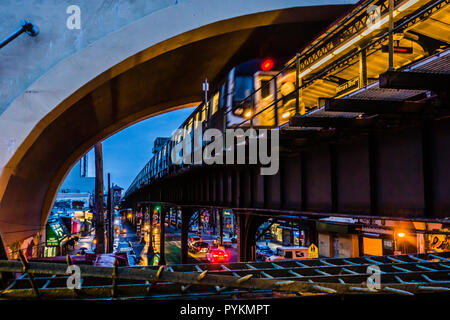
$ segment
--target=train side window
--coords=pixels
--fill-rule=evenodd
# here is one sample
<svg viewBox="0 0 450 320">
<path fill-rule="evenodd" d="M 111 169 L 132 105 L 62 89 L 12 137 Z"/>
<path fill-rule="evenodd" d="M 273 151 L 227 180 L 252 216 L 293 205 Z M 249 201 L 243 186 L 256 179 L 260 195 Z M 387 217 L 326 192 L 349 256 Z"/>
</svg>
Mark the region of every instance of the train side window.
<svg viewBox="0 0 450 320">
<path fill-rule="evenodd" d="M 210 103 L 205 104 L 207 105 L 203 104 L 202 111 L 202 120 L 200 121 L 206 121 L 208 117 L 208 104 Z"/>
<path fill-rule="evenodd" d="M 199 121 L 203 122 L 205 119 L 205 114 L 204 107 L 202 107 L 200 111 Z"/>
<path fill-rule="evenodd" d="M 269 80 L 262 80 L 260 81 L 261 93 L 261 98 L 263 99 L 271 95 L 271 91 L 270 82 Z"/>
<path fill-rule="evenodd" d="M 193 121 L 191 118 L 187 126 L 187 132 L 185 133 L 190 134 L 192 129 Z"/>
<path fill-rule="evenodd" d="M 223 108 L 225 106 L 226 90 L 226 82 L 221 86 L 220 97 L 219 104 L 219 108 Z"/>
<path fill-rule="evenodd" d="M 216 92 L 211 100 L 212 100 L 211 109 L 211 116 L 216 113 L 218 109 L 219 97 L 219 92 L 220 91 Z"/>
<path fill-rule="evenodd" d="M 292 255 L 293 257 L 292 252 L 293 251 L 286 251 L 284 257 L 288 259 L 292 259 Z"/>
<path fill-rule="evenodd" d="M 195 129 L 197 129 L 199 122 L 199 116 L 200 112 L 197 112 L 194 116 L 194 125 Z"/>
</svg>

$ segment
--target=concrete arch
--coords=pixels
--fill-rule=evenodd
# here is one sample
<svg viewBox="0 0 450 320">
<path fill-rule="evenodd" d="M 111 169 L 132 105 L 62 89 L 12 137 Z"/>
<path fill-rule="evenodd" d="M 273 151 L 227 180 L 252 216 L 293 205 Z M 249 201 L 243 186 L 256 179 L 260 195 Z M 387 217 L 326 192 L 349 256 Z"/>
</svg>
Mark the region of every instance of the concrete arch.
<svg viewBox="0 0 450 320">
<path fill-rule="evenodd" d="M 208 0 L 193 0 L 157 11 L 123 28 L 108 35 L 59 63 L 36 81 L 14 100 L 0 117 L 0 137 L 14 143 L 0 150 L 0 232 L 6 244 L 25 238 L 42 229 L 45 224 L 57 190 L 73 163 L 97 142 L 138 121 L 200 100 L 200 91 L 197 85 L 204 76 L 213 79 L 219 78 L 227 68 L 238 62 L 268 53 L 282 56 L 305 43 L 322 28 L 345 10 L 352 1 L 335 1 L 251 0 L 245 2 L 233 0 L 212 1 Z M 292 41 L 273 49 L 269 44 L 261 51 L 254 44 L 280 40 L 280 33 L 291 33 L 298 37 L 298 41 Z"/>
</svg>

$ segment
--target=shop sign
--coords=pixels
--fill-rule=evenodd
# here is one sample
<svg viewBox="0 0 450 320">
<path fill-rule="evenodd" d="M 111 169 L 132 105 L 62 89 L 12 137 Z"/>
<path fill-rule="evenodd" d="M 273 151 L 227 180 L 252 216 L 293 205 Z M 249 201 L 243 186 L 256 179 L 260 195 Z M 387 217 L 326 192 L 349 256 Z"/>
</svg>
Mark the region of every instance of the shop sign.
<svg viewBox="0 0 450 320">
<path fill-rule="evenodd" d="M 62 240 L 66 237 L 68 233 L 65 227 L 60 221 L 59 222 L 58 220 L 47 223 L 46 232 L 46 246 L 51 247 L 59 246 L 61 241 Z"/>
<path fill-rule="evenodd" d="M 384 234 L 392 235 L 393 233 L 393 231 L 391 230 L 379 228 L 367 227 L 362 227 L 361 230 L 363 232 L 373 233 Z"/>
<path fill-rule="evenodd" d="M 383 248 L 387 250 L 394 250 L 394 241 L 392 240 L 383 239 Z"/>
<path fill-rule="evenodd" d="M 49 247 L 58 247 L 60 243 L 58 239 L 52 230 L 49 225 L 47 225 L 46 236 L 46 246 Z"/>
<path fill-rule="evenodd" d="M 354 77 L 356 78 L 351 79 L 340 85 L 336 87 L 336 94 L 338 95 L 343 94 L 359 87 L 359 77 Z"/>
<path fill-rule="evenodd" d="M 310 259 L 314 259 L 319 257 L 318 247 L 316 245 L 312 244 L 311 244 L 308 249 L 308 258 Z"/>
<path fill-rule="evenodd" d="M 441 252 L 450 251 L 450 237 L 449 235 L 441 234 L 428 234 L 429 251 L 437 252 Z"/>
</svg>

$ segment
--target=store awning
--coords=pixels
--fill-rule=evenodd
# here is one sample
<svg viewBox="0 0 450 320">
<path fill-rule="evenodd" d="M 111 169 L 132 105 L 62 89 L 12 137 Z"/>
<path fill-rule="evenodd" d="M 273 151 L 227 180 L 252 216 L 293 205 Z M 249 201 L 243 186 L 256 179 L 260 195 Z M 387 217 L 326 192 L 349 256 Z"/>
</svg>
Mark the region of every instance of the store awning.
<svg viewBox="0 0 450 320">
<path fill-rule="evenodd" d="M 354 233 L 355 231 L 355 226 L 351 225 L 339 224 L 326 223 L 324 222 L 316 221 L 316 227 L 317 231 L 331 232 L 340 233 Z"/>
</svg>

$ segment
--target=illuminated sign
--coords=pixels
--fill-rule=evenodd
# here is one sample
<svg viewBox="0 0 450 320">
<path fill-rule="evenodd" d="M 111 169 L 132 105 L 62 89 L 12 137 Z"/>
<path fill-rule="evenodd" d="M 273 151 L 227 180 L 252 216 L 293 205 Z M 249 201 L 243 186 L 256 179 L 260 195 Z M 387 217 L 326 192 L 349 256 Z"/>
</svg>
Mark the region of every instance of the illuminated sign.
<svg viewBox="0 0 450 320">
<path fill-rule="evenodd" d="M 407 54 L 412 54 L 413 52 L 413 47 L 395 46 L 393 47 L 393 51 L 394 53 Z M 386 53 L 389 52 L 389 48 L 387 45 L 383 45 L 382 48 L 382 52 Z"/>
<path fill-rule="evenodd" d="M 315 245 L 313 244 L 312 243 L 308 249 L 308 258 L 311 259 L 315 259 L 319 257 L 318 247 Z"/>
<path fill-rule="evenodd" d="M 336 94 L 342 94 L 357 88 L 359 87 L 359 78 L 357 77 L 352 79 L 351 79 L 340 85 L 336 88 Z"/>
<path fill-rule="evenodd" d="M 46 246 L 48 247 L 52 247 L 59 246 L 62 239 L 63 240 L 68 234 L 66 227 L 58 220 L 47 223 L 46 232 Z"/>
</svg>

